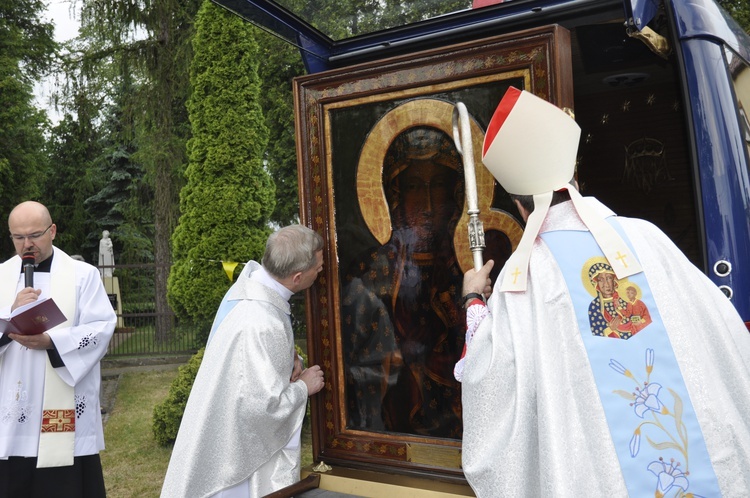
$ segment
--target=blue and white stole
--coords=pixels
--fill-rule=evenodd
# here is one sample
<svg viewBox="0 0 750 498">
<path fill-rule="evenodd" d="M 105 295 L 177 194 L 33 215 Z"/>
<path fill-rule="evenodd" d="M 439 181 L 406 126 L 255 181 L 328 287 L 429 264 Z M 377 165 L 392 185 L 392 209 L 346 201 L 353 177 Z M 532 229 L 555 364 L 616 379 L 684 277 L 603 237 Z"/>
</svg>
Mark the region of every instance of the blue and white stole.
<svg viewBox="0 0 750 498">
<path fill-rule="evenodd" d="M 227 316 L 241 300 L 236 298 L 232 299 L 231 300 L 230 295 L 234 287 L 233 285 L 225 294 L 221 302 L 211 328 L 209 336 L 206 345 L 210 344 L 216 331 Z"/>
<path fill-rule="evenodd" d="M 555 257 L 568 287 L 581 334 L 630 497 L 654 496 L 660 497 L 705 496 L 720 496 L 719 486 L 705 445 L 705 441 L 673 350 L 646 278 L 643 272 L 618 281 L 590 231 L 548 231 L 540 235 Z M 630 246 L 628 238 L 613 216 L 607 219 Z"/>
</svg>

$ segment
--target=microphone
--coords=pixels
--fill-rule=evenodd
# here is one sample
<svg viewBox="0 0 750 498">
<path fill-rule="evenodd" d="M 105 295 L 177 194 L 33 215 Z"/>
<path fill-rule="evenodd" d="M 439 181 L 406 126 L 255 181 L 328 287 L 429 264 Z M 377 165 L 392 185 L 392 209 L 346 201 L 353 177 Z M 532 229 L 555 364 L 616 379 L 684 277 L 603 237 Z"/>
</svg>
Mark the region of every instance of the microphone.
<svg viewBox="0 0 750 498">
<path fill-rule="evenodd" d="M 22 265 L 25 277 L 25 287 L 29 287 L 33 288 L 33 280 L 35 265 L 35 259 L 33 253 L 29 252 L 23 255 L 22 260 Z"/>
</svg>

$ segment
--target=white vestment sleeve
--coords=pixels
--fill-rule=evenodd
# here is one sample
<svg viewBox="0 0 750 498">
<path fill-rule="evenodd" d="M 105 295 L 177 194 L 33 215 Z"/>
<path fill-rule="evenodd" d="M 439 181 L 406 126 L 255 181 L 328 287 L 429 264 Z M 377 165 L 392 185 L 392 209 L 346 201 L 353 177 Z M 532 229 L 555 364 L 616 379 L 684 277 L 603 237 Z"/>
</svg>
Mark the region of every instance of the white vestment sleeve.
<svg viewBox="0 0 750 498">
<path fill-rule="evenodd" d="M 76 261 L 76 287 L 77 311 L 70 327 L 57 328 L 48 332 L 65 366 L 55 370 L 67 384 L 74 385 L 97 366 L 106 353 L 109 342 L 114 332 L 117 318 L 101 281 L 98 271 L 94 267 Z"/>
</svg>

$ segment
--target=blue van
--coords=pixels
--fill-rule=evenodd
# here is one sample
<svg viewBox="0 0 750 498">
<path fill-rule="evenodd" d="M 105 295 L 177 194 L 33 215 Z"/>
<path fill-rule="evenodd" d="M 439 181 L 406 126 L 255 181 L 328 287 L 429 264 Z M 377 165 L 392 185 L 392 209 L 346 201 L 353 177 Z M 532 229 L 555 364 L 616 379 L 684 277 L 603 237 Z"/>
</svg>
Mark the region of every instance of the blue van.
<svg viewBox="0 0 750 498">
<path fill-rule="evenodd" d="M 301 220 L 327 236 L 326 269 L 308 296 L 308 344 L 311 360 L 326 366 L 326 399 L 312 402 L 314 459 L 382 473 L 421 477 L 461 486 L 460 437 L 386 433 L 350 414 L 358 406 L 349 390 L 345 299 L 346 267 L 355 261 L 360 248 L 388 240 L 387 214 L 361 203 L 363 188 L 378 193 L 379 184 L 366 184 L 364 154 L 382 160 L 387 143 L 372 134 L 385 120 L 427 119 L 444 108 L 443 102 L 464 101 L 479 129 L 485 127 L 507 84 L 520 85 L 573 112 L 582 129 L 577 171 L 582 194 L 596 196 L 620 215 L 646 219 L 659 226 L 730 299 L 750 329 L 750 39 L 714 0 L 440 0 L 360 2 L 352 0 L 327 3 L 292 0 L 213 0 L 220 5 L 298 47 L 308 74 L 294 81 Z M 493 200 L 483 215 L 506 212 L 499 220 L 508 239 L 512 241 L 516 216 L 495 185 L 479 197 Z M 681 289 L 687 306 L 696 298 L 689 289 Z M 466 496 L 466 488 L 455 488 L 445 496 Z M 332 20 L 325 9 L 347 16 Z M 370 208 L 372 221 L 360 213 Z"/>
<path fill-rule="evenodd" d="M 750 326 L 750 122 L 750 37 L 712 0 L 479 0 L 459 2 L 407 2 L 403 9 L 417 6 L 433 17 L 370 32 L 365 27 L 337 30 L 338 35 L 307 23 L 304 10 L 307 2 L 256 0 L 216 0 L 218 4 L 298 45 L 308 74 L 343 68 L 550 24 L 560 25 L 571 32 L 572 63 L 570 68 L 576 117 L 584 129 L 579 176 L 583 179 L 584 193 L 598 195 L 619 214 L 649 219 L 669 234 L 678 245 L 721 288 Z M 618 152 L 599 143 L 602 119 L 606 121 L 606 134 L 619 136 Z M 675 136 L 661 140 L 643 126 L 663 118 L 658 127 L 671 130 Z M 612 185 L 631 178 L 637 194 L 618 197 Z M 588 172 L 599 169 L 613 169 L 604 162 L 618 161 L 614 177 L 595 179 Z M 653 114 L 659 103 L 673 105 L 673 114 Z M 659 91 L 646 91 L 647 102 L 642 106 L 636 89 L 658 87 Z M 636 176 L 650 173 L 650 178 L 637 180 Z M 626 112 L 634 119 L 617 119 Z M 365 16 L 364 9 L 351 15 Z M 446 13 L 438 9 L 460 8 Z M 291 10 L 293 5 L 301 6 L 298 12 Z"/>
</svg>

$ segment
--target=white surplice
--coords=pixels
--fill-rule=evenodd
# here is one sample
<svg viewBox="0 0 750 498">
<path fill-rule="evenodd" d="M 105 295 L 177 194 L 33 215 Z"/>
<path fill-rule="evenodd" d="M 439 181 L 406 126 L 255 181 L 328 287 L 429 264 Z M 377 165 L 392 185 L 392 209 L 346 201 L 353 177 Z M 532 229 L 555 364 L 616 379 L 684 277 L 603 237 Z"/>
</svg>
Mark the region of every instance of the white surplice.
<svg viewBox="0 0 750 498">
<path fill-rule="evenodd" d="M 565 281 L 548 247 L 537 237 L 531 257 L 527 292 L 493 292 L 488 304 L 491 314 L 481 323 L 467 349 L 463 377 L 463 469 L 478 497 L 617 497 L 628 495 Z M 688 261 L 663 232 L 647 221 L 617 217 L 639 257 L 660 312 L 701 427 L 723 496 L 750 496 L 750 334 L 731 303 L 711 281 Z M 542 230 L 586 230 L 569 202 L 551 208 Z M 589 198 L 603 216 L 609 209 Z"/>
<path fill-rule="evenodd" d="M 74 387 L 76 415 L 74 456 L 94 455 L 105 448 L 99 398 L 101 377 L 100 361 L 105 354 L 116 324 L 116 315 L 102 284 L 98 270 L 89 264 L 73 260 L 61 250 L 55 248 L 50 272 L 37 272 L 34 277 L 34 288 L 42 290 L 40 298 L 51 297 L 51 279 L 55 278 L 57 268 L 62 264 L 73 265 L 76 282 L 69 287 L 75 291 L 75 317 L 68 316 L 72 326 L 58 327 L 48 332 L 64 365 L 53 370 L 66 383 Z M 39 443 L 47 351 L 27 349 L 12 341 L 0 348 L 0 459 L 6 459 L 10 456 L 36 457 Z M 17 255 L 1 265 L 17 278 L 0 282 L 3 286 L 12 286 L 16 291 L 3 293 L 13 296 L 24 287 L 24 276 L 21 272 L 21 259 Z M 0 304 L 0 316 L 9 317 L 12 299 Z"/>
<path fill-rule="evenodd" d="M 300 480 L 300 444 L 289 444 L 300 431 L 306 408 L 308 393 L 303 381 L 290 382 L 294 363 L 294 344 L 289 303 L 274 290 L 251 278 L 251 271 L 244 271 L 228 292 L 220 309 L 233 305 L 211 336 L 187 403 L 161 493 L 162 498 L 200 498 L 226 493 L 218 496 L 249 497 L 262 496 Z M 247 270 L 261 271 L 256 262 L 249 262 Z"/>
</svg>

